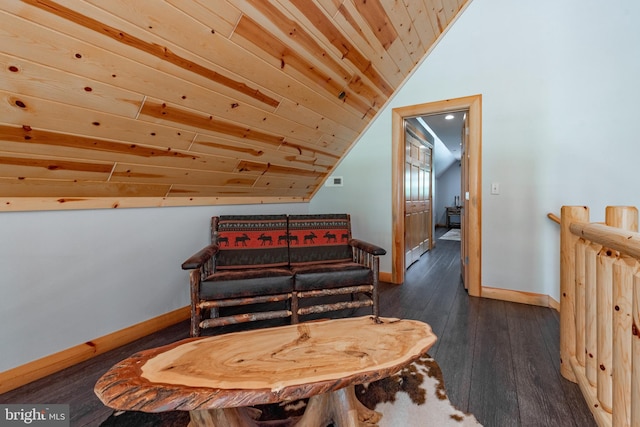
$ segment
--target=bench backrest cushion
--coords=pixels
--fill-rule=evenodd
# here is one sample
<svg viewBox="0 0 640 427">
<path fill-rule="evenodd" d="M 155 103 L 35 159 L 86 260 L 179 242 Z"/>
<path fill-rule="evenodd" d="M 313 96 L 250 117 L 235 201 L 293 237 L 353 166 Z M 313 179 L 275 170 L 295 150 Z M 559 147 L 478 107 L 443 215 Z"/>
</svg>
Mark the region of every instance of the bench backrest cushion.
<svg viewBox="0 0 640 427">
<path fill-rule="evenodd" d="M 225 215 L 212 218 L 212 243 L 219 245 L 219 251 L 216 257 L 216 269 L 222 270 L 227 269 L 238 269 L 285 266 L 289 265 L 287 230 L 287 215 Z"/>
<path fill-rule="evenodd" d="M 318 214 L 314 215 L 289 215 L 289 238 L 290 264 L 294 266 L 325 263 L 333 263 L 339 261 L 349 261 L 353 259 L 352 250 L 348 243 L 351 238 L 350 223 L 350 218 L 348 214 Z"/>
</svg>

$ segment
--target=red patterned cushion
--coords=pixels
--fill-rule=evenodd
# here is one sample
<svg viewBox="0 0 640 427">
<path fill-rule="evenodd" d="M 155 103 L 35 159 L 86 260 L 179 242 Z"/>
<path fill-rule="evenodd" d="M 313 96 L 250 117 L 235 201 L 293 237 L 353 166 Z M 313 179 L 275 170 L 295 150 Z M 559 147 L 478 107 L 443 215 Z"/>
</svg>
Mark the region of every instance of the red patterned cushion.
<svg viewBox="0 0 640 427">
<path fill-rule="evenodd" d="M 290 265 L 300 265 L 324 263 L 329 263 L 352 260 L 352 251 L 348 243 L 351 237 L 349 216 L 345 214 L 321 214 L 317 215 L 289 215 Z"/>
<path fill-rule="evenodd" d="M 216 269 L 239 269 L 261 267 L 275 267 L 288 265 L 287 219 L 286 215 L 227 215 L 213 218 L 214 243 L 218 243 L 219 249 L 216 261 Z"/>
</svg>

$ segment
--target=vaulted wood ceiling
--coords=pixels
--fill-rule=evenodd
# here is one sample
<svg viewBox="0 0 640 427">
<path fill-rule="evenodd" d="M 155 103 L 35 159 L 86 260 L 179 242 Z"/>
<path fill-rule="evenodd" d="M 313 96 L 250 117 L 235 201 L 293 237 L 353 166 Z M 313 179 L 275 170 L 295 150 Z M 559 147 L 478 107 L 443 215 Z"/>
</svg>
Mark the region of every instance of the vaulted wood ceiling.
<svg viewBox="0 0 640 427">
<path fill-rule="evenodd" d="M 0 5 L 0 60 L 2 64 L 0 116 L 0 210 L 15 210 L 308 201 L 343 156 L 469 0 L 9 0 Z"/>
</svg>

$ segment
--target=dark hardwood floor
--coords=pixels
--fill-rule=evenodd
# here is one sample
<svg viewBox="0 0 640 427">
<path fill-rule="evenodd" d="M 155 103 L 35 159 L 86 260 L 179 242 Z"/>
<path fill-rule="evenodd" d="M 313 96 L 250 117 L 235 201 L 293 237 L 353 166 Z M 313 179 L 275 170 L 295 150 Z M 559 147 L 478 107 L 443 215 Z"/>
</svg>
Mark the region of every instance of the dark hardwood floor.
<svg viewBox="0 0 640 427">
<path fill-rule="evenodd" d="M 439 339 L 430 352 L 442 369 L 449 398 L 461 410 L 473 413 L 485 427 L 549 426 L 570 426 L 583 427 L 596 426 L 576 384 L 562 378 L 559 372 L 559 316 L 555 310 L 539 307 L 493 300 L 469 297 L 460 281 L 459 241 L 436 240 L 436 247 L 408 269 L 404 285 L 381 284 L 381 314 L 386 317 L 399 317 L 419 320 L 429 323 Z M 164 330 L 12 391 L 0 395 L 0 403 L 65 403 L 71 406 L 71 426 L 98 426 L 113 412 L 99 401 L 93 392 L 94 383 L 108 368 L 137 351 L 166 344 L 188 337 L 188 322 L 182 322 Z M 436 239 L 447 230 L 437 228 Z M 227 332 L 247 325 L 236 326 L 219 332 Z"/>
</svg>

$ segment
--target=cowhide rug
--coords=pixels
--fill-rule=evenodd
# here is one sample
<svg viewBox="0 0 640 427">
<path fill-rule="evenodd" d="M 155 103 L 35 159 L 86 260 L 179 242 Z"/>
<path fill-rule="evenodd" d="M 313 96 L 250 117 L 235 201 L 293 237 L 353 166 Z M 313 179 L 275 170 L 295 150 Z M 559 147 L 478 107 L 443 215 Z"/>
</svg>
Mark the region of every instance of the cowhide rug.
<svg viewBox="0 0 640 427">
<path fill-rule="evenodd" d="M 383 414 L 379 427 L 419 427 L 426 426 L 445 427 L 449 426 L 458 427 L 481 426 L 473 415 L 464 413 L 455 408 L 447 398 L 441 371 L 434 359 L 426 355 L 403 369 L 394 376 L 371 383 L 356 386 L 356 395 L 364 405 Z M 187 412 L 178 411 L 159 413 L 128 412 L 116 411 L 102 423 L 100 427 L 186 427 L 189 422 L 189 416 Z M 262 410 L 261 421 L 273 420 L 299 416 L 304 412 L 305 400 L 284 404 L 275 404 L 256 407 Z"/>
</svg>

